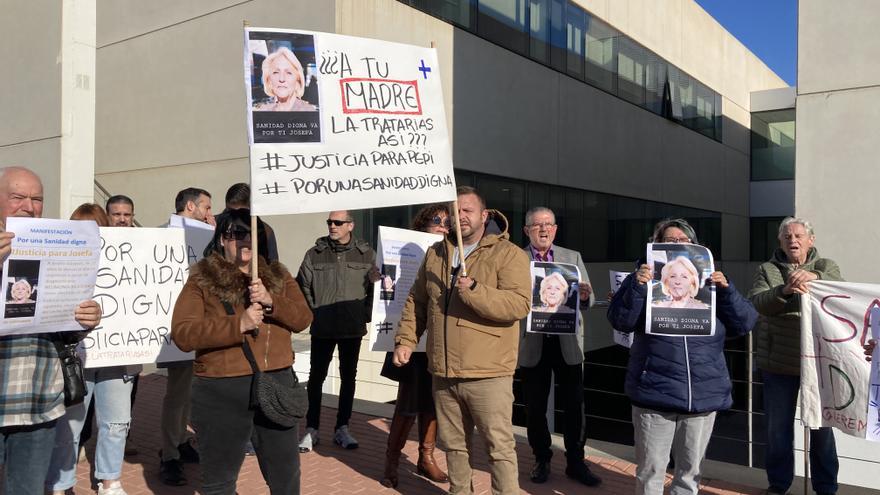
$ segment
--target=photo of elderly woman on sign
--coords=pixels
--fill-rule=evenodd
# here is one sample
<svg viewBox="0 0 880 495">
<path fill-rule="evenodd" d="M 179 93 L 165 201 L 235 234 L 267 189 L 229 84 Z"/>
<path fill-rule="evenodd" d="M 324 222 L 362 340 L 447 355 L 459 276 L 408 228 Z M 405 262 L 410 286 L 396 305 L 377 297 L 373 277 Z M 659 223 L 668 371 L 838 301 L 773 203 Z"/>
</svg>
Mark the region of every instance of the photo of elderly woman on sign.
<svg viewBox="0 0 880 495">
<path fill-rule="evenodd" d="M 700 288 L 700 279 L 698 270 L 686 256 L 678 256 L 665 264 L 661 271 L 660 285 L 662 293 L 665 298 L 652 300 L 652 305 L 656 307 L 671 308 L 706 309 L 711 307 L 696 298 Z"/>
<path fill-rule="evenodd" d="M 9 291 L 9 296 L 7 300 L 7 304 L 21 304 L 34 303 L 35 301 L 32 297 L 33 289 L 30 283 L 24 278 L 22 278 L 13 283 Z"/>
<path fill-rule="evenodd" d="M 533 311 L 545 313 L 574 313 L 575 310 L 565 304 L 568 298 L 569 293 L 568 289 L 569 285 L 561 273 L 557 272 L 552 272 L 541 281 L 539 288 L 540 306 L 534 306 Z"/>
<path fill-rule="evenodd" d="M 317 107 L 311 103 L 302 99 L 306 89 L 306 80 L 303 68 L 298 58 L 289 48 L 282 46 L 266 57 L 262 64 L 262 80 L 263 92 L 271 99 L 267 101 L 255 102 L 254 111 L 286 111 L 290 112 L 317 111 Z"/>
</svg>

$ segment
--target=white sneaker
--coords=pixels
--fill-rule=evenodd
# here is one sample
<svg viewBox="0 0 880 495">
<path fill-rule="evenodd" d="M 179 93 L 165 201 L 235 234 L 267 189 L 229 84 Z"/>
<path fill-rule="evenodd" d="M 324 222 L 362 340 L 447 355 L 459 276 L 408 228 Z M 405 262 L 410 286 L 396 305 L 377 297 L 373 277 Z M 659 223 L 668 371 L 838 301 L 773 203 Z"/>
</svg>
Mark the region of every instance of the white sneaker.
<svg viewBox="0 0 880 495">
<path fill-rule="evenodd" d="M 302 454 L 311 451 L 319 443 L 319 439 L 318 432 L 315 428 L 307 427 L 304 435 L 299 445 L 299 450 Z"/>
<path fill-rule="evenodd" d="M 357 441 L 350 433 L 347 425 L 344 425 L 338 428 L 337 427 L 334 437 L 334 443 L 346 449 L 356 449 L 359 445 Z"/>
<path fill-rule="evenodd" d="M 103 483 L 98 483 L 98 495 L 127 495 L 127 494 L 122 487 L 122 484 L 117 481 L 105 488 Z"/>
</svg>

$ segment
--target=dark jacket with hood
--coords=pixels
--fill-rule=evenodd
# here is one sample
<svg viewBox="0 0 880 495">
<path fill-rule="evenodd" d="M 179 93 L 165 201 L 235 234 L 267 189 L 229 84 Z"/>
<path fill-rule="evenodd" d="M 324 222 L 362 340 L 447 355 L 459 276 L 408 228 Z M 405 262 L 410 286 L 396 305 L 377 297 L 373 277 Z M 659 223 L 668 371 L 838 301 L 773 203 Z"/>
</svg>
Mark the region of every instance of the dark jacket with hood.
<svg viewBox="0 0 880 495">
<path fill-rule="evenodd" d="M 340 244 L 326 236 L 317 239 L 316 244 L 306 254 L 299 270 L 297 278 L 303 293 L 314 314 L 314 319 L 310 331 L 311 335 L 316 338 L 360 338 L 367 334 L 367 323 L 371 320 L 373 285 L 369 280 L 368 273 L 375 264 L 375 252 L 365 241 L 352 237 L 348 244 Z"/>
<path fill-rule="evenodd" d="M 758 317 L 754 307 L 731 284 L 726 288 L 716 287 L 716 323 L 714 337 L 677 337 L 650 335 L 645 333 L 647 285 L 638 283 L 633 272 L 626 278 L 612 299 L 607 314 L 612 327 L 623 332 L 634 332 L 624 389 L 635 406 L 668 412 L 701 413 L 729 409 L 732 404 L 731 390 L 732 386 L 723 352 L 725 339 L 744 335 L 752 329 Z"/>
<path fill-rule="evenodd" d="M 190 275 L 175 304 L 172 320 L 172 340 L 184 352 L 195 351 L 194 375 L 213 378 L 252 375 L 252 370 L 242 350 L 243 335 L 240 331 L 241 318 L 248 303 L 249 277 L 218 254 L 211 254 L 190 268 Z M 246 337 L 262 372 L 292 367 L 294 357 L 290 345 L 291 333 L 303 331 L 311 322 L 312 315 L 296 282 L 284 266 L 277 262 L 268 264 L 260 257 L 259 277 L 273 298 L 273 312 L 265 316 L 256 336 Z M 234 314 L 227 313 L 224 301 L 231 305 Z"/>
<path fill-rule="evenodd" d="M 405 304 L 395 340 L 397 344 L 415 348 L 422 334 L 427 331 L 426 350 L 429 370 L 433 375 L 450 378 L 487 378 L 513 375 L 517 364 L 519 337 L 519 321 L 529 313 L 531 293 L 530 266 L 528 257 L 522 249 L 509 241 L 507 219 L 499 212 L 490 209 L 490 217 L 484 234 L 477 246 L 466 258 L 468 275 L 476 281 L 475 287 L 461 291 L 455 287 L 453 265 L 454 246 L 449 237 L 431 246 L 428 251 Z"/>
</svg>

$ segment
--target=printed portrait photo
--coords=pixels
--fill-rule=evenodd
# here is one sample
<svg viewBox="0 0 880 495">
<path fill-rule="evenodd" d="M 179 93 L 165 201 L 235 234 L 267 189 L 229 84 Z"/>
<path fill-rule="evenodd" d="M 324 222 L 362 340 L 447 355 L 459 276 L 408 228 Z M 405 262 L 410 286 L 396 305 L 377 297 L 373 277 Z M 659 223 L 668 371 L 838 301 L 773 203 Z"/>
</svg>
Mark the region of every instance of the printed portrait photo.
<svg viewBox="0 0 880 495">
<path fill-rule="evenodd" d="M 40 264 L 40 260 L 10 260 L 7 286 L 5 292 L 5 308 L 4 315 L 5 319 L 34 317 L 37 299 Z"/>
</svg>

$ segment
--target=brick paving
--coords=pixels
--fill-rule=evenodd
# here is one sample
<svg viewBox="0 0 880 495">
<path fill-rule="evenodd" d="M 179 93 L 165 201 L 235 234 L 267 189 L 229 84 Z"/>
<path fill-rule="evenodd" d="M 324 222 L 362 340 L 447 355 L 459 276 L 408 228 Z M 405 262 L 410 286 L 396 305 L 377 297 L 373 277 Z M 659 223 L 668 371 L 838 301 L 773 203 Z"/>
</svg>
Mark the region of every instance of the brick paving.
<svg viewBox="0 0 880 495">
<path fill-rule="evenodd" d="M 412 432 L 401 459 L 400 483 L 397 489 L 384 488 L 379 482 L 383 468 L 385 443 L 389 424 L 389 419 L 354 413 L 351 422 L 351 433 L 360 441 L 360 449 L 344 450 L 332 444 L 332 427 L 335 422 L 335 409 L 325 407 L 322 415 L 321 442 L 314 451 L 302 456 L 302 495 L 365 494 L 398 493 L 415 494 L 442 494 L 449 485 L 433 483 L 415 474 L 417 455 L 416 428 Z M 130 444 L 140 452 L 126 459 L 122 478 L 125 489 L 129 495 L 151 494 L 176 495 L 191 495 L 197 493 L 199 470 L 197 465 L 186 465 L 186 474 L 190 481 L 188 486 L 171 488 L 158 481 L 159 415 L 164 389 L 164 375 L 142 375 L 135 407 Z M 533 460 L 527 445 L 520 442 L 517 446 L 522 493 L 539 495 L 590 494 L 628 494 L 634 491 L 634 465 L 625 461 L 599 457 L 589 457 L 593 471 L 604 480 L 600 488 L 587 488 L 569 481 L 564 474 L 564 455 L 554 456 L 550 481 L 542 485 L 532 484 L 527 477 Z M 247 457 L 242 467 L 237 488 L 241 495 L 269 494 L 254 457 Z M 86 447 L 87 454 L 78 465 L 78 481 L 74 492 L 80 495 L 95 493 L 97 488 L 90 476 L 94 453 L 94 438 Z M 706 479 L 701 493 L 723 495 L 740 494 L 758 495 L 763 491 L 724 481 Z M 481 447 L 474 457 L 475 470 L 474 481 L 476 494 L 491 494 L 486 453 Z M 439 453 L 437 460 L 445 470 L 445 456 Z"/>
</svg>

